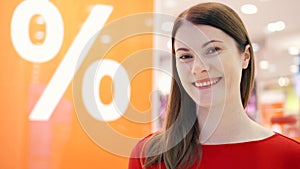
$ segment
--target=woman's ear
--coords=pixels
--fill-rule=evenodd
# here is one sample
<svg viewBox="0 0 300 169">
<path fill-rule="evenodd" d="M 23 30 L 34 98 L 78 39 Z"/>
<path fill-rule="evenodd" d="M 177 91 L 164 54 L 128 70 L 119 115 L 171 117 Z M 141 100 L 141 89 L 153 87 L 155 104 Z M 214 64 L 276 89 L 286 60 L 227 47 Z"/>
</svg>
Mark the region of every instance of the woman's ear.
<svg viewBox="0 0 300 169">
<path fill-rule="evenodd" d="M 251 56 L 250 45 L 248 45 L 250 44 L 246 45 L 244 52 L 242 53 L 242 57 L 243 61 L 242 59 L 242 65 L 243 69 L 247 69 Z"/>
</svg>

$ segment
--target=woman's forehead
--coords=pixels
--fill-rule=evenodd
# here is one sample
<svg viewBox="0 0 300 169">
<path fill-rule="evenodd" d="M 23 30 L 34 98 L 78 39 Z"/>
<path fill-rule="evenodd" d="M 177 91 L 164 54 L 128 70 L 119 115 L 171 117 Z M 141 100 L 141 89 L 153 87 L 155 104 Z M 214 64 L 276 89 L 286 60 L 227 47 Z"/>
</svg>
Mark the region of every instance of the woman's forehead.
<svg viewBox="0 0 300 169">
<path fill-rule="evenodd" d="M 206 25 L 196 25 L 189 23 L 184 22 L 178 29 L 175 36 L 175 47 L 178 46 L 182 46 L 197 47 L 197 48 L 203 44 L 204 44 L 209 41 L 215 40 L 222 41 L 230 41 L 230 37 L 225 33 L 221 30 L 212 26 Z"/>
</svg>

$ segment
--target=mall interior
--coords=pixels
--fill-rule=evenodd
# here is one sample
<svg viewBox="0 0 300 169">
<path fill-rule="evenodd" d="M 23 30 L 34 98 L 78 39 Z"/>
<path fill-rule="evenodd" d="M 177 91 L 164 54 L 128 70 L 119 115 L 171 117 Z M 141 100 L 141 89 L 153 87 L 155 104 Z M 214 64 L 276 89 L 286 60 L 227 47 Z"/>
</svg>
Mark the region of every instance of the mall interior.
<svg viewBox="0 0 300 169">
<path fill-rule="evenodd" d="M 35 0 L 12 0 L 8 2 L 1 0 L 0 33 L 0 54 L 1 102 L 2 116 L 1 121 L 0 168 L 13 169 L 50 169 L 113 168 L 126 169 L 131 150 L 140 139 L 163 128 L 172 78 L 171 63 L 172 53 L 171 34 L 174 20 L 184 10 L 193 5 L 204 2 L 212 2 L 209 0 L 125 0 L 66 0 L 62 1 L 56 0 L 41 1 Z M 283 1 L 277 0 L 218 0 L 213 2 L 219 2 L 227 5 L 236 11 L 243 21 L 247 29 L 253 45 L 255 62 L 255 83 L 246 112 L 249 117 L 263 126 L 300 142 L 300 20 L 297 14 L 300 10 L 300 1 L 296 0 Z"/>
</svg>

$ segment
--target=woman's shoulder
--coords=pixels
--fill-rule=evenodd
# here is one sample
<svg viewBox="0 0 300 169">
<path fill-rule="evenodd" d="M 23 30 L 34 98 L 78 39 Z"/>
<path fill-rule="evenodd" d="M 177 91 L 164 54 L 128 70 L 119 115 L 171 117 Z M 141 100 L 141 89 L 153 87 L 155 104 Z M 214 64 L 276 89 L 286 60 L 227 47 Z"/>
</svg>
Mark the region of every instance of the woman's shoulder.
<svg viewBox="0 0 300 169">
<path fill-rule="evenodd" d="M 284 135 L 277 133 L 276 133 L 274 137 L 273 141 L 272 147 L 269 148 L 269 152 L 273 154 L 276 154 L 276 150 L 278 153 L 280 158 L 277 159 L 283 161 L 284 161 L 289 164 L 289 166 L 293 167 L 294 168 L 300 168 L 300 162 L 299 164 L 300 158 L 300 144 L 299 142 Z"/>
<path fill-rule="evenodd" d="M 264 148 L 270 152 L 280 152 L 281 155 L 290 157 L 294 158 L 298 158 L 296 159 L 300 160 L 300 143 L 295 140 L 288 137 L 284 135 L 277 133 L 276 133 L 269 139 L 267 139 L 264 145 Z"/>
<path fill-rule="evenodd" d="M 158 133 L 152 133 L 148 135 L 143 138 L 140 139 L 135 145 L 132 150 L 131 154 L 131 158 L 140 158 L 141 156 L 142 151 L 143 151 L 145 146 L 148 141 L 149 140 Z"/>
<path fill-rule="evenodd" d="M 144 148 L 148 140 L 156 134 L 154 133 L 152 133 L 143 138 L 138 141 L 133 148 L 130 155 L 128 167 L 130 169 L 142 169 L 143 167 L 142 168 L 145 159 L 144 158 L 144 153 L 145 149 Z"/>
<path fill-rule="evenodd" d="M 273 137 L 275 138 L 271 141 L 277 144 L 289 146 L 297 146 L 295 147 L 300 148 L 300 142 L 297 141 L 284 135 L 279 133 L 275 133 Z"/>
</svg>

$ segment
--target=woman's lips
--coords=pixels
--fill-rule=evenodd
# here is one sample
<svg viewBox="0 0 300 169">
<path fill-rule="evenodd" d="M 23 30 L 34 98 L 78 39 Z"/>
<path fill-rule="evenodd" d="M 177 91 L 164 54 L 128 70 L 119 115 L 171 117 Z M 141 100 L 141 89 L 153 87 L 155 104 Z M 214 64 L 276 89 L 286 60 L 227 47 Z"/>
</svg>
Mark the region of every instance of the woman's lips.
<svg viewBox="0 0 300 169">
<path fill-rule="evenodd" d="M 202 89 L 202 88 L 205 89 L 203 88 L 208 88 L 218 83 L 222 78 L 223 77 L 219 77 L 215 78 L 207 78 L 199 80 L 196 81 L 192 83 L 195 87 Z"/>
</svg>

